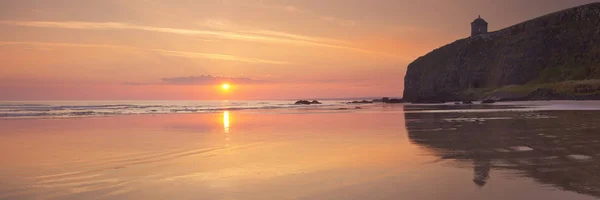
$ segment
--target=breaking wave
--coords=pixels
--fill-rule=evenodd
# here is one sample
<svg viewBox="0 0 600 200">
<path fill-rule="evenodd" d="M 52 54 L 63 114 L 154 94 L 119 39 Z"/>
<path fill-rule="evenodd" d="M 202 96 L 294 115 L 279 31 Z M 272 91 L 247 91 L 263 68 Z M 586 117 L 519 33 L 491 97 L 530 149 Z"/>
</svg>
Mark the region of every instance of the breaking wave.
<svg viewBox="0 0 600 200">
<path fill-rule="evenodd" d="M 192 113 L 217 112 L 227 110 L 242 110 L 265 109 L 299 108 L 316 107 L 324 107 L 336 105 L 340 105 L 340 102 L 324 102 L 320 105 L 294 105 L 294 101 L 206 101 L 184 102 L 166 101 L 168 102 L 70 102 L 56 102 L 34 103 L 14 103 L 8 102 L 0 103 L 0 118 L 25 118 L 68 117 L 104 116 L 121 115 L 144 114 Z"/>
</svg>

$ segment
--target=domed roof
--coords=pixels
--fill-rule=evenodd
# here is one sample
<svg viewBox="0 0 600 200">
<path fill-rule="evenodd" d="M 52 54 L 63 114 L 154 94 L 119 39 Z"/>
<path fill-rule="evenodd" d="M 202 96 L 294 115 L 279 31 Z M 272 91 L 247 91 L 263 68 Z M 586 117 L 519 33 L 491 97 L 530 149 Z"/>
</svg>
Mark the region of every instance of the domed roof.
<svg viewBox="0 0 600 200">
<path fill-rule="evenodd" d="M 472 22 L 472 24 L 483 25 L 488 25 L 488 23 L 483 19 L 479 16 L 479 17 Z"/>
</svg>

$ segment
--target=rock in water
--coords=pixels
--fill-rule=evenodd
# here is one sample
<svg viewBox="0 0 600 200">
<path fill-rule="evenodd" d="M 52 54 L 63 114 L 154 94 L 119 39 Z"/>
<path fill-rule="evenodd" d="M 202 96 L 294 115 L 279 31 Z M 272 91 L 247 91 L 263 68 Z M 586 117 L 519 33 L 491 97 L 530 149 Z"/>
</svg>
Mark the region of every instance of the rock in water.
<svg viewBox="0 0 600 200">
<path fill-rule="evenodd" d="M 483 99 L 482 104 L 492 104 L 496 102 L 495 100 L 491 100 L 487 99 L 489 100 L 484 100 Z"/>
<path fill-rule="evenodd" d="M 371 104 L 374 102 L 372 101 L 363 100 L 361 101 L 357 101 L 347 102 L 350 104 Z"/>
<path fill-rule="evenodd" d="M 298 101 L 297 102 L 296 100 L 295 105 L 305 105 L 318 104 L 322 104 L 322 103 L 316 100 L 311 101 L 305 100 L 300 100 Z"/>
<path fill-rule="evenodd" d="M 403 100 L 401 99 L 397 99 L 393 98 L 395 99 L 389 99 L 386 103 L 394 104 L 403 103 Z"/>
<path fill-rule="evenodd" d="M 296 101 L 295 104 L 296 105 L 309 105 L 312 103 L 310 101 L 304 100 L 298 100 L 300 101 Z"/>
<path fill-rule="evenodd" d="M 417 59 L 409 65 L 406 73 L 403 99 L 408 102 L 459 101 L 468 99 L 470 92 L 488 88 L 497 88 L 510 85 L 539 84 L 576 80 L 600 79 L 600 32 L 600 3 L 592 3 L 542 16 L 504 29 L 459 40 L 435 50 Z"/>
</svg>

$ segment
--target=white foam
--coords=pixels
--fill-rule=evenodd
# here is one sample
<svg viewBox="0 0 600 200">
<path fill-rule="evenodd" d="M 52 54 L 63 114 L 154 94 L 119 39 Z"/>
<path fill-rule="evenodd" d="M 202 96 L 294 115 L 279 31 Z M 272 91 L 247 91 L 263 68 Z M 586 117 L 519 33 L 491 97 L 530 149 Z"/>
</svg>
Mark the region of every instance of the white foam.
<svg viewBox="0 0 600 200">
<path fill-rule="evenodd" d="M 219 112 L 229 110 L 261 110 L 299 108 L 309 108 L 314 109 L 333 106 L 343 104 L 336 101 L 320 101 L 324 104 L 316 105 L 294 105 L 293 101 L 274 100 L 266 102 L 260 101 L 249 100 L 247 101 L 163 101 L 122 101 L 100 102 L 92 101 L 70 102 L 44 102 L 37 104 L 32 104 L 14 103 L 10 102 L 6 103 L 0 102 L 0 119 L 9 118 L 52 118 L 75 117 L 108 116 L 119 115 L 142 114 L 159 114 L 182 113 L 209 112 Z"/>
<path fill-rule="evenodd" d="M 590 156 L 584 155 L 580 155 L 575 154 L 566 156 L 568 159 L 579 161 L 584 161 L 592 159 L 592 157 Z"/>
<path fill-rule="evenodd" d="M 512 149 L 514 151 L 520 152 L 533 151 L 534 149 L 530 147 L 524 146 L 514 146 L 509 148 Z"/>
<path fill-rule="evenodd" d="M 495 151 L 498 152 L 504 153 L 511 152 L 509 150 L 502 148 L 496 148 Z"/>
</svg>

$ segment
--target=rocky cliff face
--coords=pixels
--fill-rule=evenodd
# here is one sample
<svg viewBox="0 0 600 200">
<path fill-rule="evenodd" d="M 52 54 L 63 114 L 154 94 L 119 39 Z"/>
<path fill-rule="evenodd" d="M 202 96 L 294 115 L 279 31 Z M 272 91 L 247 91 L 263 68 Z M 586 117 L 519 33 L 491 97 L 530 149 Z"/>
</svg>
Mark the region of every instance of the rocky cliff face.
<svg viewBox="0 0 600 200">
<path fill-rule="evenodd" d="M 552 83 L 570 80 L 600 79 L 600 3 L 594 3 L 550 14 L 494 32 L 459 40 L 435 50 L 419 58 L 409 65 L 405 79 L 404 100 L 412 102 L 443 101 L 451 101 L 464 100 L 469 97 L 465 96 L 466 91 L 488 88 L 497 88 L 508 85 L 518 85 Z"/>
</svg>

